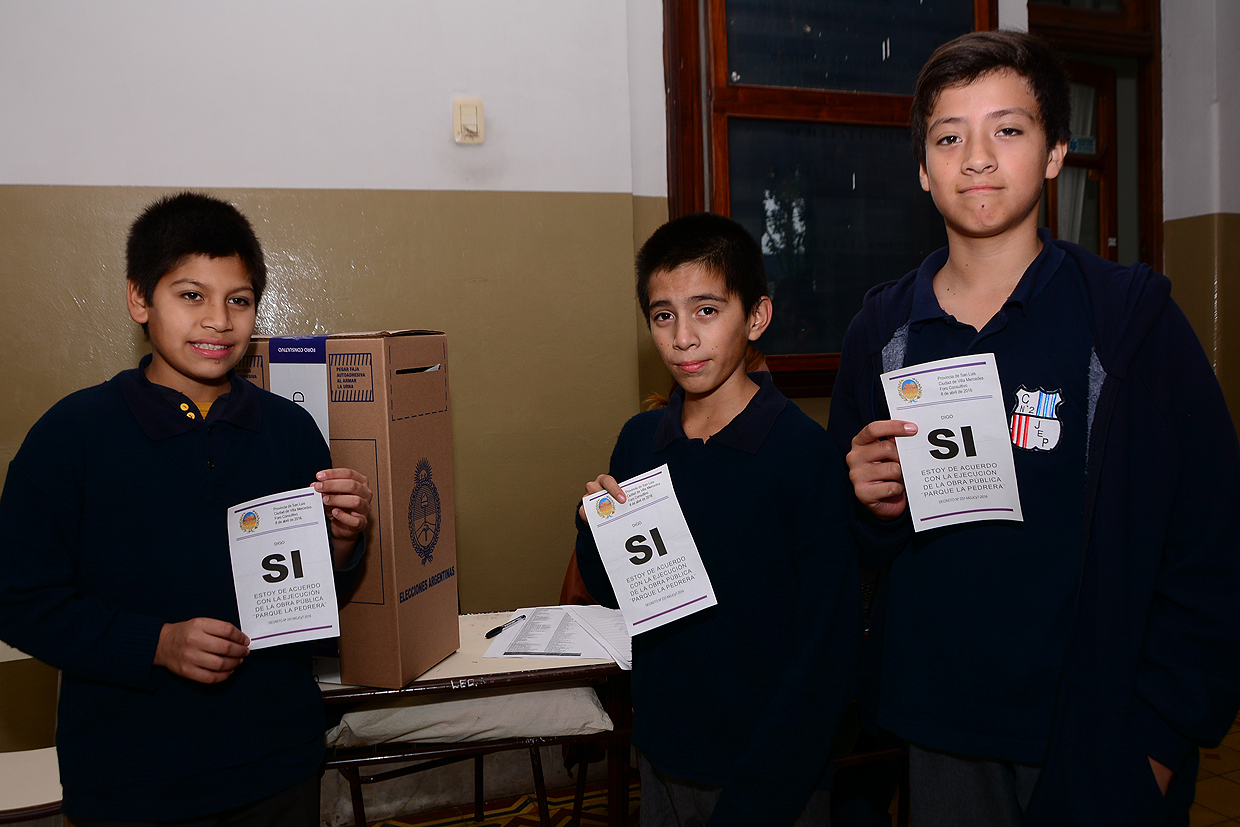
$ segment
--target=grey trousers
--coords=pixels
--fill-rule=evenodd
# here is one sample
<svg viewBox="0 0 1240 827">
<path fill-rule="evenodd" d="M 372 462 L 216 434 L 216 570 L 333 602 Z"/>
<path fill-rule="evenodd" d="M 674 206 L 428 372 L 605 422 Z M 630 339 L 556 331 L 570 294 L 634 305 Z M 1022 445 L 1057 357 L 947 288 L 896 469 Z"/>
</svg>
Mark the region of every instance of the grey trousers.
<svg viewBox="0 0 1240 827">
<path fill-rule="evenodd" d="M 701 827 L 707 823 L 717 803 L 722 791 L 721 787 L 706 785 L 666 774 L 654 767 L 640 752 L 638 758 L 641 789 L 640 827 Z M 829 791 L 821 790 L 814 792 L 792 827 L 830 827 L 830 808 Z"/>
<path fill-rule="evenodd" d="M 1041 766 L 967 756 L 923 747 L 909 743 L 911 821 L 918 827 L 1020 827 L 1041 770 Z"/>
</svg>

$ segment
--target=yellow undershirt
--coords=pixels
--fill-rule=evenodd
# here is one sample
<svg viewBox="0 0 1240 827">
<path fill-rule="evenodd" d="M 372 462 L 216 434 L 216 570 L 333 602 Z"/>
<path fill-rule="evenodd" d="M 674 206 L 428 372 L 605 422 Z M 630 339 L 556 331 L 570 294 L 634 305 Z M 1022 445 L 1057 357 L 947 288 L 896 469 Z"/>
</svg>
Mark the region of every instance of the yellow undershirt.
<svg viewBox="0 0 1240 827">
<path fill-rule="evenodd" d="M 197 402 L 193 404 L 198 408 L 199 414 L 204 421 L 210 409 L 211 409 L 213 402 L 207 403 L 205 407 Z M 182 402 L 179 406 L 180 410 L 185 413 L 186 417 L 190 419 L 195 419 L 196 415 L 190 410 L 190 404 Z"/>
</svg>

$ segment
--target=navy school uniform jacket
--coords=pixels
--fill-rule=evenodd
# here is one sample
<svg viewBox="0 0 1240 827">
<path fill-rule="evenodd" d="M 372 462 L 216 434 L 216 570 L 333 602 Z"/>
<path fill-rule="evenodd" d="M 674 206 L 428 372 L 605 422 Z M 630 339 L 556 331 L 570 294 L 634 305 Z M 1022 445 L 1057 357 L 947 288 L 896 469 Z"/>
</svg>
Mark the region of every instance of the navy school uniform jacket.
<svg viewBox="0 0 1240 827">
<path fill-rule="evenodd" d="M 1082 280 L 1094 347 L 1089 368 L 1088 439 L 1083 511 L 1063 518 L 1080 521 L 1080 575 L 1041 776 L 1026 818 L 1026 825 L 1186 824 L 1196 776 L 1197 747 L 1218 744 L 1240 707 L 1240 554 L 1227 526 L 1240 509 L 1240 447 L 1221 390 L 1195 334 L 1170 296 L 1170 281 L 1143 264 L 1125 268 L 1044 235 L 1042 241 L 1063 251 L 1063 267 Z M 830 430 L 841 451 L 847 451 L 855 434 L 870 421 L 890 418 L 876 377 L 902 364 L 916 272 L 871 290 L 847 334 L 832 403 Z M 858 504 L 854 521 L 865 564 L 881 566 L 906 549 L 912 533 L 908 517 L 883 525 Z M 881 709 L 883 684 L 920 677 L 879 673 L 867 667 L 882 661 L 882 594 L 870 641 L 878 651 L 867 656 L 862 703 Z M 1147 755 L 1177 772 L 1166 800 L 1157 789 Z M 1022 498 L 1037 494 L 1022 487 Z"/>
<path fill-rule="evenodd" d="M 632 690 L 634 709 L 632 741 L 659 770 L 724 789 L 710 821 L 711 827 L 791 824 L 815 788 L 829 782 L 834 734 L 841 715 L 853 696 L 861 627 L 860 588 L 855 546 L 849 531 L 848 486 L 842 460 L 824 431 L 774 388 L 768 372 L 750 374 L 761 388 L 746 408 L 709 440 L 688 439 L 681 424 L 683 391 L 677 388 L 667 408 L 638 414 L 626 423 L 613 450 L 609 473 L 621 482 L 666 463 L 688 525 L 716 593 L 718 605 L 635 636 Z M 601 604 L 618 606 L 589 528 L 578 518 L 577 560 L 587 589 Z"/>
<path fill-rule="evenodd" d="M 312 775 L 324 759 L 324 714 L 306 643 L 253 651 L 226 681 L 211 685 L 190 681 L 152 663 L 162 625 L 202 616 L 238 623 L 225 514 L 228 507 L 253 498 L 310 485 L 316 472 L 331 466 L 328 449 L 314 421 L 302 408 L 236 377 L 203 422 L 191 401 L 146 380 L 141 367 L 64 398 L 35 424 L 11 464 L 0 501 L 0 573 L 0 639 L 63 670 L 56 737 L 66 813 L 73 818 L 168 820 L 201 816 L 260 800 Z M 364 542 L 360 542 L 348 569 L 356 569 Z"/>
</svg>

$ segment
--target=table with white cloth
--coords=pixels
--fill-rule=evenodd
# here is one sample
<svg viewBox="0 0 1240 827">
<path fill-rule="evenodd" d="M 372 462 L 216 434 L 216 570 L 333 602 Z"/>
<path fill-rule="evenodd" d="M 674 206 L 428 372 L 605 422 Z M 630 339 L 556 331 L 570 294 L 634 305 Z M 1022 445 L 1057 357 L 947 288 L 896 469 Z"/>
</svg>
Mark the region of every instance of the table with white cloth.
<svg viewBox="0 0 1240 827">
<path fill-rule="evenodd" d="M 631 702 L 628 677 L 613 660 L 565 657 L 543 658 L 484 658 L 489 643 L 484 634 L 507 620 L 510 613 L 460 615 L 460 649 L 399 690 L 320 684 L 329 713 L 339 704 L 351 706 L 329 731 L 327 767 L 339 770 L 350 783 L 356 820 L 365 825 L 360 783 L 391 777 L 400 771 L 365 776 L 374 766 L 416 760 L 427 768 L 482 755 L 510 749 L 530 749 L 543 822 L 548 818 L 538 746 L 594 741 L 606 749 L 608 768 L 608 803 L 609 825 L 627 824 L 629 739 L 631 728 Z M 481 774 L 476 775 L 475 806 L 481 810 Z M 577 770 L 584 781 L 584 765 Z"/>
</svg>

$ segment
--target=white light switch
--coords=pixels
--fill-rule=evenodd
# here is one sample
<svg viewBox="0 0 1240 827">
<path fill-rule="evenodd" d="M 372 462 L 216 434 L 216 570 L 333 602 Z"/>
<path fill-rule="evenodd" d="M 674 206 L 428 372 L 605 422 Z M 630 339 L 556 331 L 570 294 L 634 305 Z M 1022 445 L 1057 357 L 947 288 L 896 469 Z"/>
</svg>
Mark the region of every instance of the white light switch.
<svg viewBox="0 0 1240 827">
<path fill-rule="evenodd" d="M 454 97 L 453 108 L 453 121 L 455 142 L 463 144 L 475 144 L 482 143 L 484 139 L 484 116 L 482 100 L 476 98 Z"/>
</svg>

